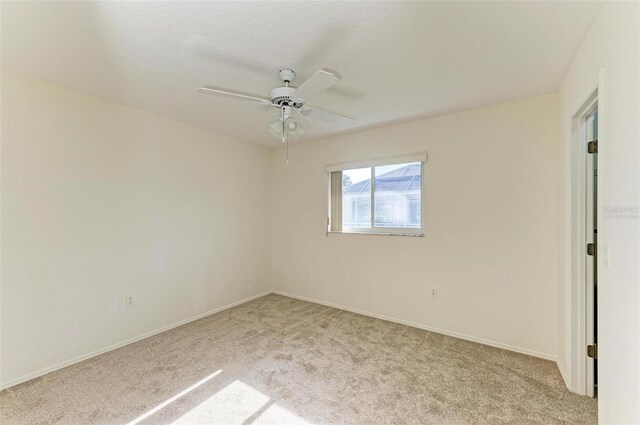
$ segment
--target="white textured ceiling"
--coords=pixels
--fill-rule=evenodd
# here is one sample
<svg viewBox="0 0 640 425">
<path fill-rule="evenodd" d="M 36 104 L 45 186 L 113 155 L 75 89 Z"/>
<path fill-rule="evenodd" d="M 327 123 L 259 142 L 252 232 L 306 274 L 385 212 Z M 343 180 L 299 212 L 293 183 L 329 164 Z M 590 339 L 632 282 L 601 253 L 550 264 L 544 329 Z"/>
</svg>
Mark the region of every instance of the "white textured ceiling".
<svg viewBox="0 0 640 425">
<path fill-rule="evenodd" d="M 298 84 L 321 68 L 337 71 L 343 78 L 335 87 L 313 99 L 310 103 L 357 117 L 355 124 L 341 127 L 307 118 L 309 128 L 302 141 L 350 130 L 458 110 L 554 91 L 602 5 L 592 2 L 187 2 L 2 2 L 2 67 L 67 86 L 248 141 L 276 147 L 280 143 L 263 129 L 273 110 L 267 107 L 197 93 L 195 88 L 207 84 L 264 96 L 278 83 L 277 70 L 290 66 L 298 73 Z"/>
</svg>

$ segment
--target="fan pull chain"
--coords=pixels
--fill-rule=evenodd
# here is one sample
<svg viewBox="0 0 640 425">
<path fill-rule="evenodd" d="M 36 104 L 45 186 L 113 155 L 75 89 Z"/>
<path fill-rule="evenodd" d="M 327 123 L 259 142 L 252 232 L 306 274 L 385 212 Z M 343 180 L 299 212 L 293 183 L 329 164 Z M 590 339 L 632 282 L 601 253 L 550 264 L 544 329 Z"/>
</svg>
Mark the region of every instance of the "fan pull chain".
<svg viewBox="0 0 640 425">
<path fill-rule="evenodd" d="M 289 162 L 289 152 L 288 135 L 286 131 L 285 122 L 285 109 L 283 106 L 282 111 L 282 142 L 285 144 L 286 148 L 286 164 L 290 163 Z"/>
</svg>

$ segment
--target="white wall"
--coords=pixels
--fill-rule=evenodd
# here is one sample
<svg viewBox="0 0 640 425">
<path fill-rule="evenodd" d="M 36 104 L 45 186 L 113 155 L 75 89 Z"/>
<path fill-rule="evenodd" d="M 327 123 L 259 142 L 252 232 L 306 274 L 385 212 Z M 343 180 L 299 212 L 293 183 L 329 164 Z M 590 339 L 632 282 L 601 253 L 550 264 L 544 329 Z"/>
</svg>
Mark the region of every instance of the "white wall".
<svg viewBox="0 0 640 425">
<path fill-rule="evenodd" d="M 605 2 L 601 12 L 566 75 L 560 88 L 559 201 L 559 251 L 560 257 L 558 298 L 559 304 L 559 361 L 567 374 L 567 384 L 573 391 L 582 391 L 576 385 L 575 356 L 584 354 L 581 347 L 573 346 L 570 335 L 581 332 L 571 285 L 571 154 L 571 118 L 598 84 L 600 68 L 603 68 L 603 86 L 599 88 L 600 98 L 599 170 L 600 194 L 603 209 L 599 211 L 601 219 L 598 231 L 599 269 L 599 386 L 599 418 L 602 423 L 640 423 L 640 229 L 637 210 L 640 203 L 640 4 L 636 2 Z M 611 269 L 603 265 L 603 249 L 607 245 L 611 246 Z M 616 208 L 632 208 L 634 214 L 606 212 Z"/>
<path fill-rule="evenodd" d="M 54 85 L 13 74 L 2 73 L 2 193 L 1 197 L 2 231 L 1 381 L 4 386 L 75 358 L 268 290 L 270 235 L 270 153 L 266 148 L 250 145 L 197 128 Z M 137 306 L 125 309 L 124 300 L 128 292 L 137 295 Z"/>
<path fill-rule="evenodd" d="M 443 116 L 383 127 L 291 146 L 289 164 L 285 165 L 283 149 L 273 151 L 272 246 L 272 286 L 279 291 L 381 315 L 555 359 L 557 338 L 557 243 L 557 96 L 552 94 Z M 339 234 L 326 235 L 327 185 L 325 164 L 410 153 L 423 150 L 429 152 L 425 169 L 426 237 L 418 238 Z M 430 298 L 430 287 L 439 288 L 439 299 Z"/>
</svg>

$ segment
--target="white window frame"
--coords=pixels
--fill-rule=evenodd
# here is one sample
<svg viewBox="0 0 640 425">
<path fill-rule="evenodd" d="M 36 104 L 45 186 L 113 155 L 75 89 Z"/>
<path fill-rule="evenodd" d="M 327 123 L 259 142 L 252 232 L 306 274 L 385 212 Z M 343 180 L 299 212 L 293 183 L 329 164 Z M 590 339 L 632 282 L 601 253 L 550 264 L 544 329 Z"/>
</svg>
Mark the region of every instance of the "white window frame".
<svg viewBox="0 0 640 425">
<path fill-rule="evenodd" d="M 329 182 L 329 201 L 327 227 L 327 233 L 354 234 L 368 234 L 379 235 L 424 237 L 425 218 L 424 209 L 424 175 L 427 156 L 426 151 L 412 154 L 335 164 L 326 165 Z M 420 228 L 393 227 L 375 227 L 375 167 L 416 162 L 421 162 L 420 211 Z M 371 204 L 370 219 L 371 227 L 367 228 L 351 227 L 342 227 L 342 204 L 341 177 L 339 190 L 332 190 L 332 173 L 339 172 L 342 178 L 342 172 L 359 168 L 371 168 Z M 332 219 L 339 220 L 340 224 L 332 223 Z M 333 184 L 335 187 L 338 182 L 334 180 Z"/>
</svg>

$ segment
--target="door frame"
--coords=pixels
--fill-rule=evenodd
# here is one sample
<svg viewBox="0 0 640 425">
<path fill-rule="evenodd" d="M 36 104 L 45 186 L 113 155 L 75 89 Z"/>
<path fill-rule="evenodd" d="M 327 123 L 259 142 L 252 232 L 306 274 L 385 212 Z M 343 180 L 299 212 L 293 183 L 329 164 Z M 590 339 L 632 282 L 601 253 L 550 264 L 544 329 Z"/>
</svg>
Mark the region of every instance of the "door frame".
<svg viewBox="0 0 640 425">
<path fill-rule="evenodd" d="M 597 255 L 593 256 L 588 255 L 585 248 L 584 258 L 585 262 L 585 345 L 597 344 L 595 331 L 596 327 L 596 316 L 595 302 L 597 298 L 596 290 L 597 274 Z M 597 238 L 594 234 L 594 226 L 597 230 L 597 185 L 594 185 L 594 171 L 598 169 L 594 167 L 594 154 L 585 152 L 584 162 L 585 166 L 584 180 L 585 184 L 585 225 L 584 230 L 585 246 L 590 243 L 595 243 L 597 248 Z M 593 117 L 598 111 L 598 105 L 597 100 L 588 111 L 582 123 L 584 128 L 580 139 L 585 147 L 590 140 L 597 140 L 597 136 L 593 134 Z M 594 397 L 596 380 L 595 369 L 595 359 L 585 356 L 585 392 L 587 396 Z"/>
<path fill-rule="evenodd" d="M 588 329 L 593 323 L 593 307 L 588 305 L 592 298 L 588 296 L 586 268 L 587 267 L 586 250 L 587 239 L 586 234 L 586 160 L 587 156 L 586 133 L 586 119 L 594 110 L 598 109 L 598 136 L 599 142 L 597 191 L 598 195 L 596 201 L 598 240 L 602 242 L 602 202 L 604 198 L 602 190 L 603 160 L 602 152 L 603 130 L 603 93 L 602 86 L 604 70 L 600 69 L 598 83 L 572 117 L 571 124 L 571 139 L 570 156 L 571 178 L 570 187 L 571 205 L 569 218 L 570 230 L 570 284 L 566 302 L 568 309 L 567 320 L 568 375 L 567 385 L 571 391 L 585 395 L 593 395 L 593 387 L 588 388 L 588 368 L 594 363 L 588 360 L 585 347 L 592 342 L 588 340 L 593 338 L 593 329 Z M 597 263 L 598 299 L 600 305 L 602 281 L 599 277 L 602 269 L 602 244 L 598 244 L 596 258 Z M 598 329 L 601 330 L 601 315 L 598 315 Z"/>
</svg>

